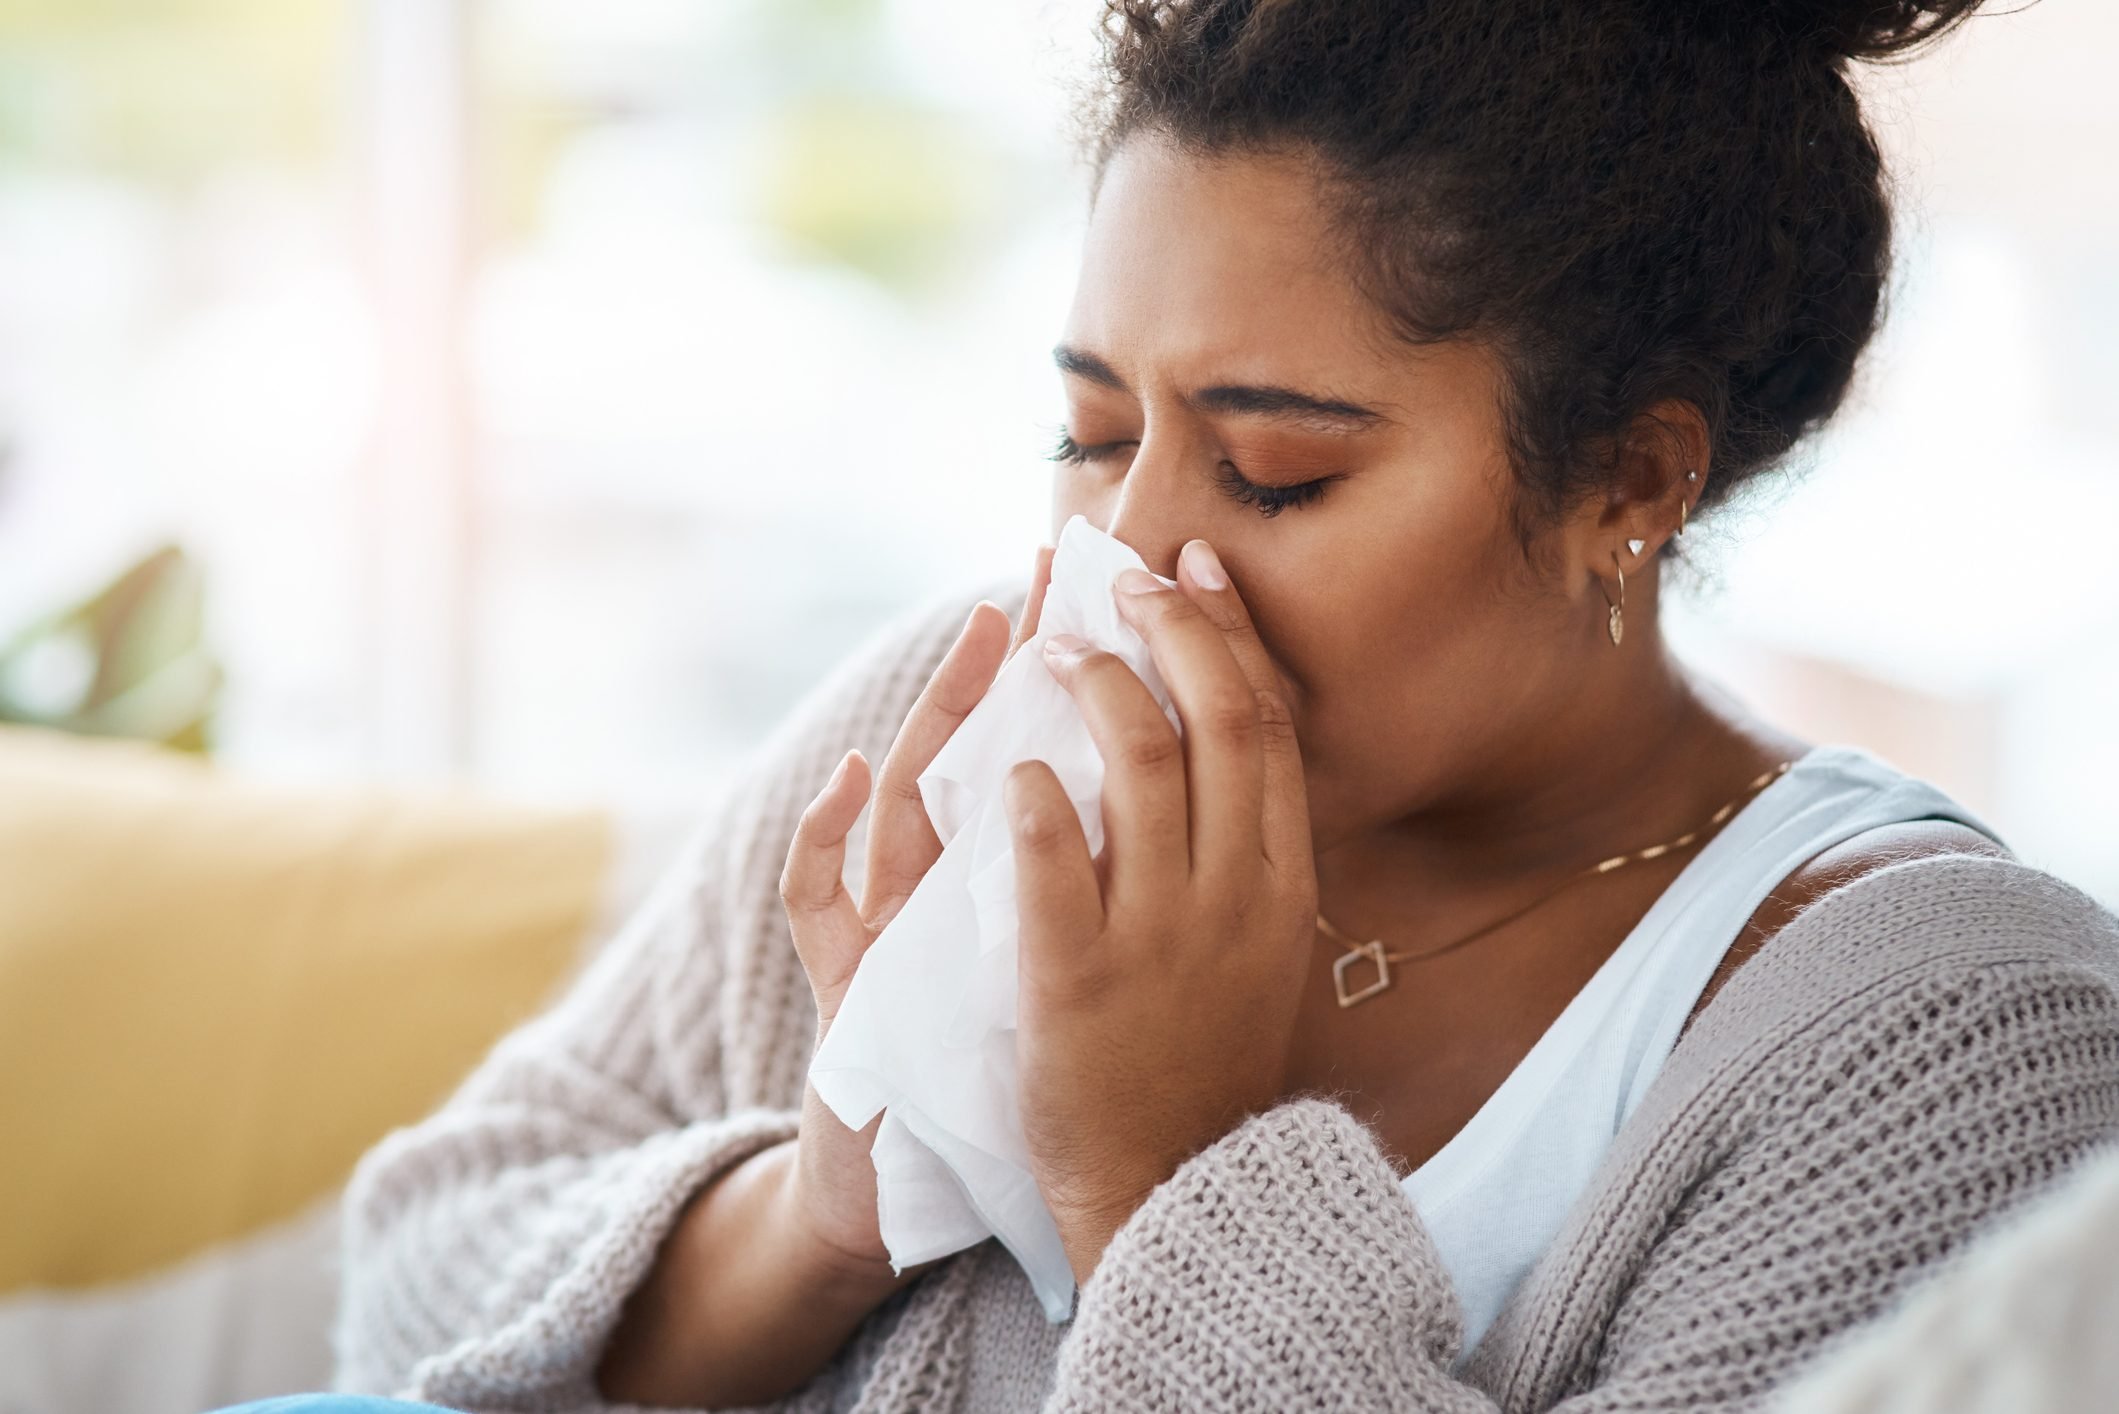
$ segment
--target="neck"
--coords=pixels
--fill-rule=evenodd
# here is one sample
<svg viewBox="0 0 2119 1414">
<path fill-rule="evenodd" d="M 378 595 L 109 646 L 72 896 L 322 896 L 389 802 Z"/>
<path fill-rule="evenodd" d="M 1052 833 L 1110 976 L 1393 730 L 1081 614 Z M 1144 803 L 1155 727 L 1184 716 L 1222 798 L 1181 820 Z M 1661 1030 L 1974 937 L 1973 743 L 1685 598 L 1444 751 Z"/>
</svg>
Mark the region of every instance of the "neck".
<svg viewBox="0 0 2119 1414">
<path fill-rule="evenodd" d="M 1592 863 L 1676 836 L 1695 827 L 1760 771 L 1778 746 L 1747 733 L 1703 700 L 1653 631 L 1642 634 L 1637 651 L 1573 695 L 1565 716 L 1547 719 L 1535 741 L 1511 740 L 1504 752 L 1461 773 L 1469 785 L 1422 809 L 1320 850 L 1317 859 L 1321 911 L 1337 925 L 1362 937 L 1364 926 L 1408 942 L 1429 934 L 1446 935 L 1491 918 Z"/>
</svg>

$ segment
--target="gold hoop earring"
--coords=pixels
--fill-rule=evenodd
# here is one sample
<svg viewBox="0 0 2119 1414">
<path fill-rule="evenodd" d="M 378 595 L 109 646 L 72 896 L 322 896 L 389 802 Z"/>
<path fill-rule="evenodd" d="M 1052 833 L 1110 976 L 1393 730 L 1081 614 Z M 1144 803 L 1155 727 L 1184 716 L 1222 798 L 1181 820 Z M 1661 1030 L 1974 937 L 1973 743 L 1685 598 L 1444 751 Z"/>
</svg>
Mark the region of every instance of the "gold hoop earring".
<svg viewBox="0 0 2119 1414">
<path fill-rule="evenodd" d="M 1612 556 L 1619 583 L 1619 599 L 1614 603 L 1608 590 L 1603 590 L 1608 607 L 1607 632 L 1614 647 L 1620 645 L 1623 637 L 1623 607 L 1625 595 L 1625 583 L 1622 564 L 1619 559 L 1618 552 L 1614 548 Z"/>
</svg>

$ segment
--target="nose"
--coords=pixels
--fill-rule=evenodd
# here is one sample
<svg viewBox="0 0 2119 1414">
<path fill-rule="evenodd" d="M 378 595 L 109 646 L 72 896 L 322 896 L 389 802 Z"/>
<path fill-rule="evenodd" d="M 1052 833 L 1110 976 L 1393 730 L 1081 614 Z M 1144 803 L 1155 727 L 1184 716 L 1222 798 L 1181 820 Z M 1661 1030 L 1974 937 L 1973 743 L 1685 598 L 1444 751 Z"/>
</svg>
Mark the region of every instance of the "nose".
<svg viewBox="0 0 2119 1414">
<path fill-rule="evenodd" d="M 1176 579 L 1178 554 L 1185 542 L 1197 535 L 1198 512 L 1193 485 L 1171 444 L 1152 449 L 1145 439 L 1116 489 L 1116 500 L 1104 530 L 1137 552 L 1149 570 L 1167 579 Z"/>
</svg>

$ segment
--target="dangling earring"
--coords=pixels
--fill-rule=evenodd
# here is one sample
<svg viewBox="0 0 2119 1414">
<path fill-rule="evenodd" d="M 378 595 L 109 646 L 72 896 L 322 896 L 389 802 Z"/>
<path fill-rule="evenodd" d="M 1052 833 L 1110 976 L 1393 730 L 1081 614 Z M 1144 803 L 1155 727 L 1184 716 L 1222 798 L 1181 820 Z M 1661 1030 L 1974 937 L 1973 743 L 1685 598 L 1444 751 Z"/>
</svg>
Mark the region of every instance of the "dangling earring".
<svg viewBox="0 0 2119 1414">
<path fill-rule="evenodd" d="M 1625 595 L 1625 584 L 1623 570 L 1617 551 L 1613 549 L 1612 556 L 1619 583 L 1619 597 L 1617 602 L 1613 602 L 1608 590 L 1603 591 L 1608 607 L 1607 629 L 1610 639 L 1614 646 L 1620 645 L 1623 634 L 1623 607 Z"/>
<path fill-rule="evenodd" d="M 1680 506 L 1680 524 L 1677 531 L 1678 536 L 1683 536 L 1686 524 L 1688 505 L 1688 498 L 1681 495 Z M 1689 484 L 1697 481 L 1697 471 L 1688 471 L 1686 479 Z"/>
</svg>

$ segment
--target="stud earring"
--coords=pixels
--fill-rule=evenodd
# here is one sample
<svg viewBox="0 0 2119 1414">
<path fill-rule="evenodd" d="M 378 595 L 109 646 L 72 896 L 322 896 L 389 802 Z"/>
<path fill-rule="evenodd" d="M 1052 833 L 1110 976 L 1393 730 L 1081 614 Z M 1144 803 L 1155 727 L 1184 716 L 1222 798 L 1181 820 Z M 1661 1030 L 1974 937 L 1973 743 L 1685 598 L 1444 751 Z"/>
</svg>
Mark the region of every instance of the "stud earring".
<svg viewBox="0 0 2119 1414">
<path fill-rule="evenodd" d="M 1689 496 L 1681 496 L 1680 505 L 1680 522 L 1677 532 L 1679 536 L 1683 536 L 1686 526 Z M 1697 482 L 1697 471 L 1688 471 L 1686 477 L 1688 484 Z"/>
<path fill-rule="evenodd" d="M 1604 592 L 1608 607 L 1607 631 L 1614 646 L 1620 645 L 1623 634 L 1623 606 L 1625 595 L 1625 586 L 1623 566 L 1615 549 L 1612 555 L 1619 582 L 1619 599 L 1614 603 L 1607 588 Z"/>
</svg>

